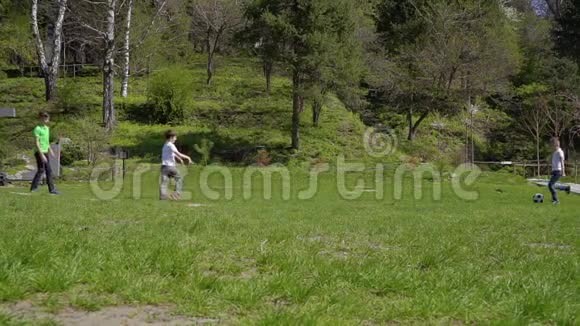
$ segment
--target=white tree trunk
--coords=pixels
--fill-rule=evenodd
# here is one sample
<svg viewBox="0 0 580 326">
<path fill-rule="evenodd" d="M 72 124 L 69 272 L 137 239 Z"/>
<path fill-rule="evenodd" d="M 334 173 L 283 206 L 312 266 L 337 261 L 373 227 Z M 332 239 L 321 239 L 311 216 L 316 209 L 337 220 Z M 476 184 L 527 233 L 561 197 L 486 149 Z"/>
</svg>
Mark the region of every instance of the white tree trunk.
<svg viewBox="0 0 580 326">
<path fill-rule="evenodd" d="M 54 31 L 55 35 L 53 45 L 52 57 L 49 65 L 46 57 L 46 53 L 39 29 L 37 16 L 38 10 L 38 0 L 32 0 L 31 13 L 32 27 L 32 31 L 35 42 L 35 45 L 41 71 L 42 71 L 46 86 L 45 93 L 46 100 L 49 101 L 56 97 L 57 89 L 56 81 L 58 77 L 60 62 L 60 55 L 62 47 L 62 31 L 63 23 L 66 11 L 67 0 L 62 0 L 58 1 L 59 9 Z"/>
<path fill-rule="evenodd" d="M 130 73 L 130 40 L 131 22 L 134 0 L 129 0 L 126 19 L 126 24 L 125 37 L 123 51 L 123 75 L 121 89 L 121 96 L 125 98 L 128 96 L 128 89 Z"/>
<path fill-rule="evenodd" d="M 106 130 L 110 131 L 114 128 L 115 122 L 114 93 L 114 64 L 115 42 L 115 11 L 117 3 L 117 0 L 107 0 L 107 22 L 105 35 L 104 39 L 105 43 L 105 54 L 103 68 L 103 122 Z"/>
</svg>

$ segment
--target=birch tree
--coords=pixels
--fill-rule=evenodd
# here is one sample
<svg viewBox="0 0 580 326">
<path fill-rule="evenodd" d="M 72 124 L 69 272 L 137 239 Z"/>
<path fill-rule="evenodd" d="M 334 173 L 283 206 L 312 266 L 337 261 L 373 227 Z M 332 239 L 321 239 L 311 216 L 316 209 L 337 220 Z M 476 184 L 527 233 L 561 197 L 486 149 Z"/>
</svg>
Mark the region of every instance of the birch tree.
<svg viewBox="0 0 580 326">
<path fill-rule="evenodd" d="M 33 35 L 40 68 L 42 72 L 45 83 L 45 97 L 47 101 L 53 100 L 57 94 L 57 83 L 60 61 L 60 57 L 62 46 L 62 31 L 63 23 L 67 7 L 67 0 L 61 0 L 57 1 L 58 7 L 58 14 L 54 26 L 54 38 L 52 44 L 51 58 L 47 58 L 46 51 L 39 27 L 38 20 L 38 0 L 32 0 L 31 13 L 32 31 Z"/>
<path fill-rule="evenodd" d="M 106 131 L 111 131 L 114 127 L 116 120 L 114 102 L 114 92 L 115 42 L 115 25 L 117 0 L 107 0 L 106 30 L 104 35 L 105 53 L 103 67 L 103 122 Z"/>
<path fill-rule="evenodd" d="M 125 98 L 128 97 L 128 90 L 129 86 L 131 55 L 132 51 L 140 47 L 145 41 L 153 29 L 157 18 L 165 9 L 168 0 L 155 0 L 156 13 L 151 20 L 148 26 L 145 27 L 134 46 L 131 44 L 132 26 L 132 20 L 135 8 L 135 0 L 128 0 L 126 11 L 125 21 L 124 40 L 121 54 L 123 62 L 122 63 L 122 73 L 121 92 L 121 96 Z M 156 31 L 158 32 L 161 28 L 160 26 Z"/>
<path fill-rule="evenodd" d="M 84 38 L 89 39 L 95 44 L 95 47 L 102 49 L 102 61 L 103 89 L 102 110 L 103 126 L 107 132 L 111 131 L 114 127 L 116 122 L 116 118 L 114 102 L 114 89 L 116 42 L 116 26 L 117 20 L 118 0 L 78 0 L 70 3 L 73 20 L 70 24 L 75 24 L 79 27 Z"/>
<path fill-rule="evenodd" d="M 122 55 L 123 57 L 123 75 L 121 89 L 121 96 L 125 98 L 128 96 L 128 88 L 130 72 L 130 50 L 131 28 L 131 23 L 132 15 L 134 8 L 134 0 L 129 0 L 127 7 L 127 11 L 125 23 L 125 31 L 123 51 Z"/>
</svg>

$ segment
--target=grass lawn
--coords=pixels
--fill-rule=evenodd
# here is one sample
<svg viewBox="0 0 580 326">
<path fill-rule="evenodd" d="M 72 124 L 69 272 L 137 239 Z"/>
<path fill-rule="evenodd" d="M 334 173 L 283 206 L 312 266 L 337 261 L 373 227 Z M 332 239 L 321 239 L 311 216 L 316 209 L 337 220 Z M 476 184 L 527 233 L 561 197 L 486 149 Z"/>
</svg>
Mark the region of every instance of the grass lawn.
<svg viewBox="0 0 580 326">
<path fill-rule="evenodd" d="M 402 200 L 393 200 L 393 181 L 387 177 L 385 199 L 376 201 L 374 192 L 366 192 L 357 200 L 345 200 L 338 194 L 334 173 L 323 174 L 317 196 L 308 200 L 298 200 L 296 193 L 308 186 L 306 174 L 297 171 L 292 174 L 292 200 L 283 200 L 275 185 L 272 200 L 262 199 L 260 186 L 255 186 L 255 196 L 246 201 L 241 194 L 241 170 L 234 170 L 233 199 L 212 201 L 199 195 L 199 168 L 192 169 L 186 180 L 186 189 L 194 194 L 190 201 L 162 202 L 157 201 L 156 173 L 146 174 L 141 200 L 134 200 L 129 186 L 116 200 L 97 201 L 86 183 L 60 184 L 63 196 L 53 197 L 45 193 L 26 195 L 26 188 L 0 188 L 0 310 L 18 302 L 29 301 L 48 313 L 57 313 L 65 309 L 95 311 L 118 305 L 171 305 L 173 313 L 192 318 L 202 318 L 225 324 L 348 324 L 423 323 L 574 324 L 580 320 L 579 263 L 580 197 L 563 195 L 561 206 L 532 204 L 532 194 L 548 190 L 533 187 L 508 175 L 484 175 L 475 186 L 480 195 L 477 201 L 467 202 L 455 197 L 447 180 L 443 184 L 442 201 L 430 199 L 431 184 L 424 182 L 424 199 L 414 200 L 409 186 L 405 188 Z M 0 324 L 22 324 L 21 320 L 5 309 L 0 314 Z M 366 179 L 368 189 L 375 175 L 368 173 L 363 175 L 349 174 L 349 183 L 351 187 L 358 176 Z M 224 183 L 212 178 L 211 185 L 216 189 L 224 188 Z"/>
</svg>

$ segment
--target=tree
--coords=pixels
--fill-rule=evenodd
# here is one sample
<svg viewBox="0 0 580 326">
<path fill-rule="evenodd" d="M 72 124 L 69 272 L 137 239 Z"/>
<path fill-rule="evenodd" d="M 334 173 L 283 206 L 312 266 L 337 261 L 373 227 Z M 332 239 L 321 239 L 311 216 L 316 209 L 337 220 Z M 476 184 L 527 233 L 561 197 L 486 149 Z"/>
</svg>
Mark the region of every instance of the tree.
<svg viewBox="0 0 580 326">
<path fill-rule="evenodd" d="M 554 16 L 557 19 L 561 17 L 562 13 L 565 9 L 567 0 L 544 0 L 545 3 L 550 15 Z"/>
<path fill-rule="evenodd" d="M 115 24 L 117 4 L 117 0 L 107 0 L 106 14 L 106 30 L 104 34 L 105 52 L 103 67 L 103 122 L 106 131 L 111 131 L 114 127 L 116 120 L 114 102 L 114 72 L 115 64 L 114 60 L 115 52 Z"/>
<path fill-rule="evenodd" d="M 556 20 L 556 26 L 554 32 L 557 52 L 574 60 L 580 65 L 580 0 L 571 0 L 569 5 L 565 9 L 562 14 Z"/>
<path fill-rule="evenodd" d="M 257 28 L 260 26 L 269 31 L 273 41 L 279 45 L 275 49 L 275 57 L 281 66 L 288 70 L 292 79 L 292 108 L 291 141 L 293 149 L 300 149 L 300 118 L 304 108 L 306 90 L 321 74 L 329 71 L 338 72 L 344 68 L 334 61 L 332 55 L 343 46 L 350 47 L 348 44 L 352 39 L 357 28 L 353 21 L 353 11 L 352 2 L 347 0 L 263 0 L 255 3 L 253 9 L 259 14 L 249 15 L 249 23 Z"/>
<path fill-rule="evenodd" d="M 271 78 L 273 71 L 275 62 L 281 59 L 277 56 L 285 50 L 282 47 L 286 45 L 278 42 L 274 38 L 274 32 L 270 29 L 268 24 L 264 20 L 264 7 L 258 2 L 252 2 L 245 8 L 244 16 L 250 23 L 235 36 L 241 43 L 249 46 L 253 54 L 260 58 L 262 64 L 262 68 L 266 84 L 266 93 L 270 95 L 271 87 Z"/>
<path fill-rule="evenodd" d="M 121 89 L 121 96 L 126 98 L 128 95 L 128 89 L 130 70 L 130 51 L 131 29 L 131 23 L 134 7 L 134 0 L 129 0 L 127 7 L 127 13 L 125 19 L 125 29 L 124 44 L 122 53 L 123 59 L 123 71 Z"/>
<path fill-rule="evenodd" d="M 54 23 L 54 32 L 51 53 L 51 58 L 47 59 L 44 43 L 41 37 L 38 20 L 38 0 L 32 0 L 31 13 L 32 31 L 35 42 L 39 65 L 42 72 L 45 83 L 45 97 L 47 101 L 51 101 L 56 97 L 57 89 L 57 81 L 60 63 L 60 57 L 62 46 L 62 31 L 63 23 L 67 7 L 67 0 L 57 0 L 58 12 L 56 20 Z"/>
<path fill-rule="evenodd" d="M 207 85 L 211 85 L 214 74 L 214 58 L 216 51 L 225 38 L 230 37 L 242 23 L 243 5 L 242 0 L 194 0 L 192 11 L 194 33 L 204 35 L 204 40 L 208 57 L 207 60 Z"/>
<path fill-rule="evenodd" d="M 0 66 L 6 67 L 12 65 L 17 66 L 23 73 L 23 67 L 28 66 L 39 60 L 35 48 L 35 42 L 30 31 L 30 8 L 25 11 L 17 10 L 12 10 L 9 16 L 5 17 L 0 17 Z"/>
<path fill-rule="evenodd" d="M 408 140 L 413 141 L 421 124 L 431 113 L 438 112 L 446 114 L 453 113 L 470 103 L 475 96 L 481 96 L 505 87 L 518 67 L 518 57 L 517 36 L 514 31 L 512 17 L 499 2 L 460 1 L 431 2 L 406 0 L 402 1 L 384 0 L 379 8 L 377 26 L 388 64 L 381 86 L 385 95 L 384 101 L 406 115 L 408 126 Z"/>
<path fill-rule="evenodd" d="M 123 61 L 122 66 L 121 96 L 125 98 L 128 96 L 129 81 L 130 75 L 130 62 L 132 49 L 137 49 L 143 44 L 155 25 L 156 19 L 164 10 L 168 0 L 156 0 L 155 5 L 156 9 L 156 13 L 151 20 L 149 24 L 145 27 L 135 45 L 131 46 L 131 37 L 133 18 L 135 7 L 135 0 L 128 0 L 126 7 L 124 38 L 124 41 L 121 53 Z"/>
<path fill-rule="evenodd" d="M 520 115 L 519 120 L 522 126 L 527 133 L 534 138 L 536 147 L 537 176 L 541 176 L 540 143 L 548 123 L 548 118 L 547 114 L 548 110 L 548 99 L 546 95 L 549 89 L 548 86 L 540 84 L 529 84 L 521 87 L 517 89 L 517 95 L 521 97 Z"/>
<path fill-rule="evenodd" d="M 116 123 L 116 115 L 114 103 L 114 88 L 115 66 L 116 46 L 116 31 L 118 4 L 117 0 L 104 0 L 100 1 L 76 1 L 71 3 L 71 10 L 74 20 L 70 22 L 78 27 L 83 38 L 92 42 L 102 50 L 102 57 L 103 91 L 102 110 L 102 117 L 105 130 L 109 132 L 113 129 Z"/>
</svg>

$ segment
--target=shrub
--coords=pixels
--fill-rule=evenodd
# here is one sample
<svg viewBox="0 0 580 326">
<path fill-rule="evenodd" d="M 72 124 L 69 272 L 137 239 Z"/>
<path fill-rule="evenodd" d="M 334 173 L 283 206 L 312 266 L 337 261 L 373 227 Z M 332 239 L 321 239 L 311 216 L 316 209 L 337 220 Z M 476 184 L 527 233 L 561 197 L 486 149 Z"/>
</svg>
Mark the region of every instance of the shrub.
<svg viewBox="0 0 580 326">
<path fill-rule="evenodd" d="M 194 145 L 194 148 L 201 156 L 200 164 L 204 166 L 208 164 L 210 160 L 211 156 L 211 150 L 213 149 L 214 143 L 211 141 L 204 138 L 199 145 L 197 144 Z"/>
<path fill-rule="evenodd" d="M 82 83 L 70 79 L 63 82 L 58 88 L 58 95 L 56 105 L 56 107 L 62 109 L 65 114 L 77 115 L 86 114 L 87 110 L 93 107 L 93 102 L 91 98 L 91 95 L 86 92 L 82 91 Z"/>
<path fill-rule="evenodd" d="M 71 166 L 74 162 L 86 159 L 86 155 L 80 146 L 72 144 L 64 144 L 61 149 L 61 165 L 66 166 Z"/>
<path fill-rule="evenodd" d="M 100 75 L 102 71 L 100 67 L 99 66 L 85 65 L 83 66 L 77 66 L 76 69 L 75 75 L 78 77 L 93 77 L 98 76 Z M 71 74 L 70 70 L 68 74 Z"/>
<path fill-rule="evenodd" d="M 153 76 L 148 94 L 148 100 L 151 105 L 153 122 L 163 124 L 176 124 L 184 122 L 185 118 L 186 108 L 189 103 L 189 98 L 191 94 L 192 84 L 188 75 L 184 74 L 183 69 L 176 68 L 173 68 L 157 73 Z"/>
</svg>

